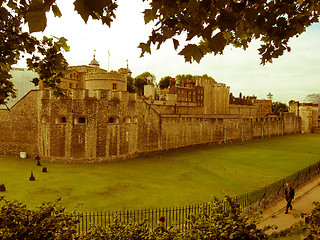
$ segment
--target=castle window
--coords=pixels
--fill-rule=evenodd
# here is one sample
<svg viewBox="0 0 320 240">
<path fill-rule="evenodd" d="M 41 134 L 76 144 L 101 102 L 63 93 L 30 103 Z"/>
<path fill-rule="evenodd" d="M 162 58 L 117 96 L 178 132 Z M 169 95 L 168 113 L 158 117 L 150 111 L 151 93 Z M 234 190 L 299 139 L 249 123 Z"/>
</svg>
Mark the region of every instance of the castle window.
<svg viewBox="0 0 320 240">
<path fill-rule="evenodd" d="M 116 90 L 117 88 L 117 83 L 113 83 L 113 90 Z"/>
<path fill-rule="evenodd" d="M 109 123 L 112 124 L 119 124 L 119 118 L 115 117 L 110 117 L 109 119 Z"/>
<path fill-rule="evenodd" d="M 69 88 L 72 88 L 72 83 L 69 83 Z"/>
<path fill-rule="evenodd" d="M 74 124 L 79 125 L 83 125 L 87 123 L 87 119 L 84 117 L 79 117 L 74 119 Z"/>
<path fill-rule="evenodd" d="M 138 123 L 138 118 L 136 117 L 133 118 L 133 123 Z"/>
<path fill-rule="evenodd" d="M 48 117 L 47 116 L 43 116 L 41 120 L 41 123 L 44 124 L 48 123 Z"/>
<path fill-rule="evenodd" d="M 130 117 L 125 117 L 124 119 L 124 123 L 127 124 L 131 123 L 131 121 Z"/>
<path fill-rule="evenodd" d="M 58 117 L 55 118 L 55 123 L 58 124 L 65 124 L 66 122 L 66 117 L 62 116 Z"/>
</svg>

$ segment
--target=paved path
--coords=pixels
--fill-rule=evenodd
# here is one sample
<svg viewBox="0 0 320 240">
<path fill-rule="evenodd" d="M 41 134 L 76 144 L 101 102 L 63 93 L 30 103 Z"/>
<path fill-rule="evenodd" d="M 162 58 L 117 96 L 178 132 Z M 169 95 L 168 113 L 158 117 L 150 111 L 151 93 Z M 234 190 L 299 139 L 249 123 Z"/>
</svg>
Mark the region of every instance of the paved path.
<svg viewBox="0 0 320 240">
<path fill-rule="evenodd" d="M 314 206 L 313 202 L 316 201 L 320 202 L 320 174 L 319 176 L 310 181 L 306 183 L 302 186 L 295 190 L 295 198 L 292 203 L 293 210 L 289 210 L 289 214 L 284 214 L 285 210 L 286 202 L 284 198 L 282 198 L 271 205 L 264 210 L 263 217 L 258 225 L 259 228 L 263 228 L 264 226 L 271 225 L 277 225 L 278 227 L 277 231 L 283 230 L 290 227 L 295 223 L 305 219 L 299 218 L 295 218 L 296 213 L 311 213 L 315 206 Z M 270 230 L 266 233 L 270 233 L 274 230 Z"/>
</svg>

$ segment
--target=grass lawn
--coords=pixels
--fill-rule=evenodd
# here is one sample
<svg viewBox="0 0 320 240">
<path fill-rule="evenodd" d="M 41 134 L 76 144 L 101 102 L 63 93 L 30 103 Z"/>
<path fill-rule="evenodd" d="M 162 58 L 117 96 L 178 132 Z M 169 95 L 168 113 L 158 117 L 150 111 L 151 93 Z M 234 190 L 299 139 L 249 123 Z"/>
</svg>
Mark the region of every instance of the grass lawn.
<svg viewBox="0 0 320 240">
<path fill-rule="evenodd" d="M 60 197 L 62 198 L 61 203 L 71 211 L 76 208 L 80 212 L 134 209 L 155 208 L 177 206 L 204 202 L 210 200 L 213 195 L 219 198 L 227 195 L 234 196 L 255 190 L 291 174 L 320 160 L 320 134 L 300 134 L 273 138 L 254 140 L 246 142 L 206 147 L 180 152 L 173 152 L 159 155 L 143 157 L 119 162 L 88 164 L 69 164 L 41 161 L 42 165 L 48 168 L 48 173 L 42 173 L 42 167 L 36 166 L 37 161 L 33 159 L 22 159 L 9 156 L 0 156 L 0 182 L 5 184 L 7 191 L 0 194 L 11 200 L 17 199 L 33 209 L 44 201 L 53 201 Z M 30 172 L 33 171 L 36 181 L 29 181 Z"/>
</svg>

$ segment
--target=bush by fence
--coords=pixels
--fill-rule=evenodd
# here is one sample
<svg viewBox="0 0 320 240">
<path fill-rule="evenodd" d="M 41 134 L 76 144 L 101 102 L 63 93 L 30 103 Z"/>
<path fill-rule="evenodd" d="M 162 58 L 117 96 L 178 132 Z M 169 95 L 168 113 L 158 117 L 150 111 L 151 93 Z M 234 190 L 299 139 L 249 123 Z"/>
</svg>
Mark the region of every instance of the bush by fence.
<svg viewBox="0 0 320 240">
<path fill-rule="evenodd" d="M 183 229 L 188 228 L 188 224 L 189 216 L 198 214 L 203 209 L 209 212 L 211 211 L 210 204 L 205 203 L 204 203 L 180 207 L 174 207 L 158 209 L 133 210 L 121 211 L 116 211 L 100 213 L 77 213 L 76 217 L 79 222 L 77 228 L 78 232 L 87 232 L 91 225 L 99 225 L 103 227 L 111 224 L 114 219 L 124 224 L 127 224 L 132 221 L 136 222 L 148 219 L 151 228 L 156 227 L 158 221 L 161 216 L 165 217 L 164 226 L 168 227 L 171 226 L 175 226 Z M 296 188 L 320 174 L 320 161 L 293 174 L 256 191 L 235 197 L 233 200 L 238 203 L 243 211 L 247 213 L 252 213 L 259 209 L 264 208 L 270 203 L 282 197 L 284 193 L 286 182 L 290 182 L 294 188 Z"/>
</svg>

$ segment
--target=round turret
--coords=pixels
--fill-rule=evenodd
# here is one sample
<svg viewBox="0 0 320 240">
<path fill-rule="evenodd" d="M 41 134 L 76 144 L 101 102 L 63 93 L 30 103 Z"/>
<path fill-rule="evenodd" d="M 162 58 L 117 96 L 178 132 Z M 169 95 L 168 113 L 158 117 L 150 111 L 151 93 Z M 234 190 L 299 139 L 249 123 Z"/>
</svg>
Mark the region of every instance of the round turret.
<svg viewBox="0 0 320 240">
<path fill-rule="evenodd" d="M 95 58 L 95 51 L 97 50 L 94 50 L 93 60 L 90 62 L 89 66 L 98 67 L 99 67 L 99 63 Z"/>
</svg>

